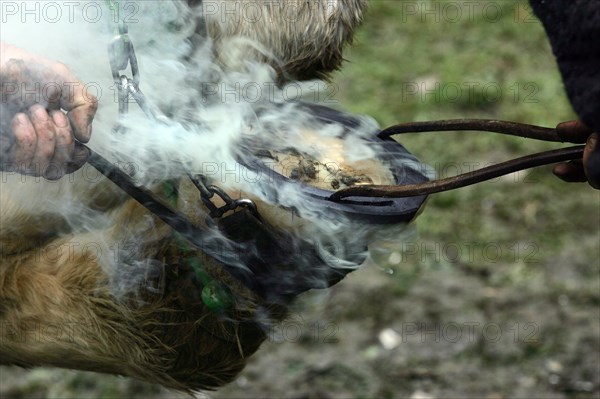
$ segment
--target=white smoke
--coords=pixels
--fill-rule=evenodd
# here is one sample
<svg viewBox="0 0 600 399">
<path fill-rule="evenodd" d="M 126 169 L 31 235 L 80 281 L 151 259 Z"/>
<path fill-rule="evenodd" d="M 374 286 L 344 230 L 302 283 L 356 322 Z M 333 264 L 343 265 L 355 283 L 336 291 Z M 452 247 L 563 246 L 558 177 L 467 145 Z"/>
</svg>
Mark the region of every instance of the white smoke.
<svg viewBox="0 0 600 399">
<path fill-rule="evenodd" d="M 239 159 L 244 160 L 255 144 L 277 151 L 295 150 L 318 160 L 327 155 L 327 144 L 344 133 L 344 126 L 317 121 L 309 111 L 287 100 L 291 90 L 298 92 L 313 90 L 314 83 L 295 83 L 278 88 L 275 72 L 269 65 L 248 61 L 242 71 L 224 71 L 214 59 L 213 48 L 208 37 L 195 50 L 187 39 L 193 35 L 197 16 L 178 1 L 152 1 L 120 2 L 120 16 L 128 21 L 129 35 L 134 45 L 141 72 L 141 89 L 151 103 L 160 108 L 167 117 L 167 123 L 158 123 L 147 118 L 134 102 L 129 105 L 130 113 L 119 122 L 126 130 L 114 134 L 113 128 L 118 119 L 116 95 L 106 48 L 116 33 L 116 14 L 102 1 L 74 1 L 68 2 L 13 2 L 18 9 L 17 14 L 3 2 L 2 40 L 42 56 L 64 62 L 100 100 L 90 147 L 112 161 L 134 165 L 136 183 L 147 186 L 169 178 L 181 177 L 187 170 L 196 173 L 219 170 L 214 183 L 230 190 L 243 192 L 255 198 L 293 212 L 282 212 L 283 217 L 301 216 L 303 223 L 282 223 L 293 232 L 314 242 L 327 262 L 333 267 L 354 268 L 359 265 L 345 259 L 349 247 L 363 248 L 368 236 L 377 232 L 378 226 L 358 223 L 324 209 L 321 204 L 309 200 L 298 186 L 287 185 L 278 193 L 276 205 L 267 193 L 272 182 L 266 176 L 260 179 L 240 177 Z M 12 193 L 33 210 L 61 212 L 78 230 L 93 230 L 108 222 L 101 216 L 90 211 L 72 195 L 75 183 L 84 180 L 89 185 L 95 185 L 101 178 L 86 166 L 80 171 L 57 182 L 45 182 L 36 178 L 36 184 L 22 185 Z M 362 117 L 358 126 L 348 129 L 345 139 L 338 144 L 347 162 L 367 161 L 377 157 L 377 152 L 365 138 L 372 136 L 378 127 L 371 118 Z M 54 3 L 63 16 L 56 18 L 47 7 L 47 3 Z M 23 7 L 36 8 L 40 19 L 24 12 Z M 315 140 L 306 140 L 307 129 L 317 135 Z M 8 180 L 21 181 L 24 177 L 13 175 Z M 32 188 L 40 195 L 31 197 Z M 402 231 L 405 226 L 397 226 L 396 231 Z M 131 78 L 129 70 L 123 72 Z"/>
</svg>

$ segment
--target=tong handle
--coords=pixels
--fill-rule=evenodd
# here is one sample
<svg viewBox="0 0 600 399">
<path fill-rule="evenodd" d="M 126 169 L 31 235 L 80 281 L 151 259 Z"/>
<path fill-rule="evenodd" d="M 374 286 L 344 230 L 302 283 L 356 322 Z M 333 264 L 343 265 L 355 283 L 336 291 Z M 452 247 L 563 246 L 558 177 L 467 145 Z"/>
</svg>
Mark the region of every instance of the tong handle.
<svg viewBox="0 0 600 399">
<path fill-rule="evenodd" d="M 456 189 L 496 178 L 500 176 L 526 169 L 549 164 L 579 159 L 583 157 L 584 146 L 576 146 L 533 154 L 459 175 L 418 184 L 402 185 L 369 185 L 352 187 L 337 191 L 330 196 L 329 200 L 337 202 L 349 197 L 365 197 L 398 198 L 426 195 Z M 560 123 L 554 128 L 550 128 L 520 123 L 488 119 L 455 119 L 447 120 L 420 122 L 411 122 L 394 125 L 380 132 L 377 137 L 384 140 L 392 140 L 392 136 L 400 134 L 440 131 L 464 131 L 468 130 L 492 132 L 546 141 L 557 142 L 585 143 L 592 130 L 579 121 L 569 121 Z"/>
<path fill-rule="evenodd" d="M 378 137 L 382 139 L 391 139 L 391 136 L 400 134 L 442 131 L 484 131 L 554 142 L 566 142 L 580 144 L 585 143 L 592 131 L 580 121 L 569 121 L 560 123 L 554 128 L 550 128 L 520 123 L 489 119 L 455 119 L 451 120 L 446 120 L 422 122 L 410 122 L 395 125 L 385 129 L 378 134 Z"/>
</svg>

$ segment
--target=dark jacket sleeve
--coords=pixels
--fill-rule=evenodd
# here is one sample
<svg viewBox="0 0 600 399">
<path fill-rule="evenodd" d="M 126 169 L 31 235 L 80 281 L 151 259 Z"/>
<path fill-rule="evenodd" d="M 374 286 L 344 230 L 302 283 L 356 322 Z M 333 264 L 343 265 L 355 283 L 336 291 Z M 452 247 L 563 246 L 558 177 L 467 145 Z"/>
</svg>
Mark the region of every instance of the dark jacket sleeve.
<svg viewBox="0 0 600 399">
<path fill-rule="evenodd" d="M 531 6 L 545 28 L 558 64 L 569 99 L 575 111 L 583 122 L 595 131 L 600 133 L 600 0 L 530 0 Z"/>
</svg>

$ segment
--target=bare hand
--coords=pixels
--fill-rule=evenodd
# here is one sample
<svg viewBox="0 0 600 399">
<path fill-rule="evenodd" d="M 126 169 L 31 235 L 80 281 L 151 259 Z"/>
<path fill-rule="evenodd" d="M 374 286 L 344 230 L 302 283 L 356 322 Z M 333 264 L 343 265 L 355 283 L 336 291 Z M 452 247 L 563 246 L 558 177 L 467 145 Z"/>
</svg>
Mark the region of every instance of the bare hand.
<svg viewBox="0 0 600 399">
<path fill-rule="evenodd" d="M 0 169 L 41 176 L 50 179 L 57 179 L 80 168 L 88 157 L 88 150 L 74 139 L 84 144 L 91 138 L 92 122 L 97 109 L 97 99 L 86 93 L 84 84 L 77 79 L 65 65 L 35 55 L 1 42 L 0 63 L 0 73 L 2 86 L 0 104 Z"/>
<path fill-rule="evenodd" d="M 598 144 L 598 133 L 591 133 L 588 137 L 584 151 L 583 158 L 580 160 L 557 164 L 553 171 L 556 176 L 567 182 L 587 182 L 596 189 L 600 189 L 600 147 Z"/>
</svg>

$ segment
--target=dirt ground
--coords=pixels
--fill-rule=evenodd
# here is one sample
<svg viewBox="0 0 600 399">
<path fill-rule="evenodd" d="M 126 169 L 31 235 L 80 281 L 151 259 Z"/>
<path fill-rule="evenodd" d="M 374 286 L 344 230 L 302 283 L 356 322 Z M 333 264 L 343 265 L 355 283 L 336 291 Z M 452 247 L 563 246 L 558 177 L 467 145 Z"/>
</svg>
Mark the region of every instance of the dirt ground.
<svg viewBox="0 0 600 399">
<path fill-rule="evenodd" d="M 600 342 L 598 276 L 598 235 L 562 251 L 549 262 L 518 265 L 518 269 L 531 267 L 524 282 L 506 285 L 494 282 L 510 278 L 516 265 L 499 262 L 474 270 L 459 262 L 438 262 L 426 258 L 430 265 L 419 266 L 407 257 L 386 271 L 372 265 L 354 273 L 328 293 L 312 293 L 302 298 L 291 318 L 273 330 L 270 338 L 235 382 L 216 392 L 205 394 L 210 398 L 448 398 L 452 397 L 493 398 L 596 398 L 600 391 Z M 29 372 L 14 368 L 2 367 L 0 397 L 5 398 L 72 398 L 179 397 L 183 396 L 125 378 L 98 376 L 94 374 L 41 368 Z"/>
</svg>

